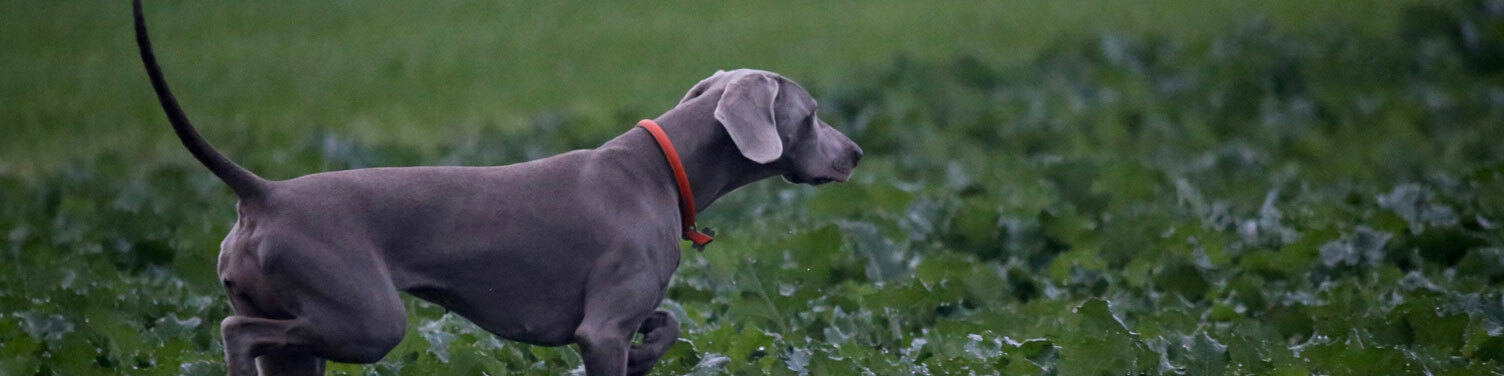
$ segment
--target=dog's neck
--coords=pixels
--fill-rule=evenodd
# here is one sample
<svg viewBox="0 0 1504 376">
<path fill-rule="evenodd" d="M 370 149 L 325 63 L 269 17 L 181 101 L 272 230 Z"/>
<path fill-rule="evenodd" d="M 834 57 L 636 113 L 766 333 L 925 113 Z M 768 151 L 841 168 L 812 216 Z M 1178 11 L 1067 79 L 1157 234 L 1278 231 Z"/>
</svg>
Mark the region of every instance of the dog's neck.
<svg viewBox="0 0 1504 376">
<path fill-rule="evenodd" d="M 669 137 L 681 160 L 691 185 L 697 211 L 704 211 L 717 199 L 740 187 L 778 174 L 772 165 L 759 164 L 745 158 L 713 115 L 717 103 L 712 96 L 706 95 L 687 102 L 663 114 L 655 120 Z M 676 183 L 660 148 L 646 130 L 635 128 L 609 142 L 603 148 L 619 147 L 626 151 L 631 151 L 629 158 L 643 160 L 663 167 L 647 170 L 661 172 L 662 177 L 655 173 L 653 179 L 659 182 L 654 184 L 672 192 L 677 192 Z"/>
</svg>

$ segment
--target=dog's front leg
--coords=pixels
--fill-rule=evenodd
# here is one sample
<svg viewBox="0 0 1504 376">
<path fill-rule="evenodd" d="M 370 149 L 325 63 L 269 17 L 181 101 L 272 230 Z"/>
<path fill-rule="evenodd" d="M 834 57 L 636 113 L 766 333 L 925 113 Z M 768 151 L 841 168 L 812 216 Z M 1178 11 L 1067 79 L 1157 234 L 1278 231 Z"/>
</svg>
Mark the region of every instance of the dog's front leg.
<svg viewBox="0 0 1504 376">
<path fill-rule="evenodd" d="M 663 309 L 658 309 L 651 314 L 640 326 L 637 332 L 643 334 L 642 344 L 633 345 L 629 351 L 628 364 L 628 376 L 645 376 L 676 341 L 680 333 L 679 323 L 672 313 Z"/>
<path fill-rule="evenodd" d="M 576 332 L 577 339 L 585 365 L 586 375 L 591 376 L 621 376 L 626 374 L 627 356 L 633 331 L 624 329 L 620 323 L 607 322 L 588 326 L 584 325 Z"/>
<path fill-rule="evenodd" d="M 650 317 L 661 298 L 661 288 L 653 278 L 647 275 L 618 275 L 613 279 L 610 272 L 592 276 L 586 296 L 585 315 L 575 332 L 575 339 L 580 348 L 587 376 L 626 376 L 631 341 L 645 320 Z M 641 269 L 629 267 L 612 267 L 607 269 L 618 273 Z"/>
</svg>

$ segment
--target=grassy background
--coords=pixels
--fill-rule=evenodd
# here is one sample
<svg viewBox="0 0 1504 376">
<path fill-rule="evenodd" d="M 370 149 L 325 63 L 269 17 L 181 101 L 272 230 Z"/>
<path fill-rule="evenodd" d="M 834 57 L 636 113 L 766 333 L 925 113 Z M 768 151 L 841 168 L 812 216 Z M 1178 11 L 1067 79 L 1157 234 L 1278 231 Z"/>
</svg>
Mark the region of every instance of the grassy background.
<svg viewBox="0 0 1504 376">
<path fill-rule="evenodd" d="M 430 164 L 501 165 L 592 146 L 669 107 L 689 86 L 715 70 L 749 66 L 782 72 L 804 84 L 822 103 L 822 117 L 863 145 L 867 155 L 852 182 L 816 188 L 764 181 L 727 196 L 702 218 L 722 233 L 706 253 L 687 251 L 664 304 L 683 322 L 684 334 L 657 368 L 660 374 L 1032 374 L 1059 375 L 1138 374 L 1497 374 L 1504 363 L 1504 39 L 1504 7 L 1485 2 L 1268 2 L 911 3 L 895 2 L 754 3 L 398 2 L 148 3 L 149 18 L 169 79 L 207 137 L 253 170 L 273 179 L 342 168 Z M 125 2 L 0 1 L 0 369 L 3 374 L 223 375 L 216 323 L 229 312 L 213 273 L 217 245 L 233 219 L 232 196 L 172 139 L 134 55 Z M 331 364 L 333 374 L 389 375 L 560 374 L 580 371 L 573 347 L 541 348 L 501 341 L 435 306 L 408 298 L 409 334 L 380 364 Z"/>
<path fill-rule="evenodd" d="M 1390 33 L 1405 1 L 1323 2 L 1272 0 L 1256 2 L 942 2 L 722 2 L 452 1 L 418 2 L 299 1 L 198 3 L 177 1 L 147 2 L 148 16 L 168 78 L 207 137 L 234 153 L 249 144 L 279 145 L 294 141 L 310 129 L 328 129 L 366 141 L 397 141 L 427 146 L 455 141 L 484 128 L 520 128 L 542 112 L 561 111 L 602 121 L 652 117 L 670 107 L 692 84 L 718 69 L 753 67 L 780 72 L 806 83 L 851 78 L 853 71 L 904 56 L 926 61 L 971 54 L 993 63 L 1016 64 L 1030 61 L 1040 49 L 1064 38 L 1111 30 L 1202 37 L 1252 15 L 1265 15 L 1281 28 L 1300 29 L 1329 24 L 1352 24 L 1357 32 Z M 0 170 L 31 175 L 107 151 L 146 157 L 181 154 L 160 116 L 136 58 L 127 1 L 7 1 L 0 5 L 0 71 L 0 124 L 8 135 L 0 139 Z"/>
</svg>

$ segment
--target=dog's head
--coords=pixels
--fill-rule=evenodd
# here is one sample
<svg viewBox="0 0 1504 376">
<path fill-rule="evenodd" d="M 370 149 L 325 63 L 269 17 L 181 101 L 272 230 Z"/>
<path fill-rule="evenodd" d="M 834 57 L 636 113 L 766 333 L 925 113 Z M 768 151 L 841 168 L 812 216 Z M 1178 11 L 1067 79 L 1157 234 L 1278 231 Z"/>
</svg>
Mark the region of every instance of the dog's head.
<svg viewBox="0 0 1504 376">
<path fill-rule="evenodd" d="M 790 80 L 775 73 L 757 70 L 741 69 L 728 72 L 720 71 L 695 85 L 680 102 L 682 104 L 703 95 L 720 95 L 713 116 L 724 128 L 742 155 L 753 162 L 773 167 L 789 182 L 817 185 L 833 181 L 847 181 L 862 156 L 862 149 L 852 140 L 819 119 L 817 115 L 818 103 L 802 87 Z"/>
</svg>

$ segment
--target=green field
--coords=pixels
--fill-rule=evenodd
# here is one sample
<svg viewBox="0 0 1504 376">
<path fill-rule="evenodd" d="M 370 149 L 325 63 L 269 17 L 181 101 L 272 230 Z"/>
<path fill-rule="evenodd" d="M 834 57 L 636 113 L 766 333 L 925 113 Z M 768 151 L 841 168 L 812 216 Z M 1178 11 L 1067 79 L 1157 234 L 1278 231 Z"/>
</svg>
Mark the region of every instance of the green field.
<svg viewBox="0 0 1504 376">
<path fill-rule="evenodd" d="M 822 116 L 868 151 L 852 182 L 815 188 L 774 181 L 754 184 L 717 202 L 700 220 L 721 233 L 707 252 L 687 251 L 665 303 L 682 321 L 685 334 L 657 368 L 659 374 L 1010 374 L 1176 374 L 1485 375 L 1504 371 L 1504 6 L 1483 2 L 1364 1 L 822 2 L 411 2 L 147 2 L 148 18 L 168 79 L 207 138 L 247 167 L 271 179 L 353 167 L 513 163 L 595 145 L 670 107 L 691 85 L 718 69 L 752 67 L 778 71 L 804 84 L 822 104 Z M 213 273 L 218 244 L 233 221 L 233 195 L 181 149 L 161 115 L 135 54 L 127 2 L 0 1 L 0 375 L 223 375 L 217 324 L 230 311 Z M 580 371 L 575 349 L 535 347 L 500 340 L 431 304 L 408 298 L 409 336 L 378 365 L 331 364 L 331 375 L 560 374 Z"/>
<path fill-rule="evenodd" d="M 430 146 L 456 142 L 486 129 L 523 129 L 542 113 L 561 113 L 590 120 L 588 126 L 631 126 L 621 119 L 650 117 L 666 110 L 694 83 L 719 69 L 754 67 L 782 73 L 807 84 L 862 77 L 854 73 L 903 56 L 929 62 L 975 55 L 991 63 L 1024 63 L 1060 39 L 1111 30 L 1203 37 L 1252 14 L 1279 14 L 1273 23 L 1303 30 L 1316 21 L 1354 25 L 1353 30 L 1389 34 L 1403 1 L 1362 4 L 1308 4 L 1304 1 L 1268 1 L 1259 6 L 1230 2 L 1105 2 L 1079 5 L 1021 2 L 924 4 L 920 2 L 755 2 L 737 5 L 692 1 L 599 4 L 585 1 L 432 1 L 428 2 L 282 1 L 252 3 L 157 1 L 146 4 L 163 66 L 185 105 L 209 137 L 234 154 L 254 146 L 287 145 L 317 128 L 364 140 Z M 182 156 L 174 138 L 166 130 L 139 65 L 131 32 L 128 1 L 0 1 L 0 70 L 0 122 L 10 136 L 0 138 L 0 170 L 32 175 L 107 151 L 150 158 Z"/>
</svg>

